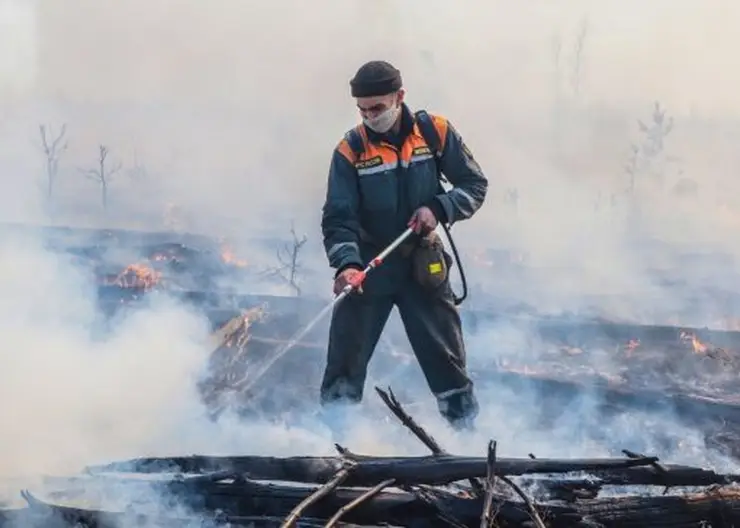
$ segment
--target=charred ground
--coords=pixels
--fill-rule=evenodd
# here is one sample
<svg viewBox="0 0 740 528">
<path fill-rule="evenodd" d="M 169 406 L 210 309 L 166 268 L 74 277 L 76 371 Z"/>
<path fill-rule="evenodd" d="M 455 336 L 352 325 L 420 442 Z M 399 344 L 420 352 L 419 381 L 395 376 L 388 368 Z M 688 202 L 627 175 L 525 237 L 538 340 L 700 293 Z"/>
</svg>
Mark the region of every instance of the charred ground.
<svg viewBox="0 0 740 528">
<path fill-rule="evenodd" d="M 398 398 L 391 392 L 377 391 L 392 413 L 414 432 L 432 453 L 432 457 L 383 458 L 358 455 L 341 445 L 336 458 L 200 457 L 138 460 L 112 464 L 70 479 L 46 479 L 43 498 L 24 490 L 28 508 L 4 511 L 4 522 L 26 526 L 77 525 L 93 526 L 166 525 L 229 525 L 286 526 L 300 518 L 299 526 L 340 526 L 338 518 L 366 526 L 388 523 L 400 526 L 478 526 L 486 514 L 501 526 L 626 526 L 731 526 L 740 520 L 740 508 L 734 484 L 739 477 L 696 467 L 663 464 L 655 456 L 623 450 L 619 458 L 596 460 L 505 459 L 497 457 L 492 443 L 487 458 L 457 457 L 446 453 L 398 402 L 414 396 L 400 388 Z M 740 332 L 665 325 L 641 325 L 570 314 L 542 315 L 531 309 L 501 306 L 497 309 L 464 311 L 465 322 L 474 335 L 479 328 L 508 328 L 488 344 L 497 351 L 495 362 L 472 361 L 477 382 L 517 393 L 541 395 L 528 408 L 534 422 L 544 431 L 577 412 L 586 394 L 597 417 L 643 413 L 658 422 L 666 416 L 704 434 L 706 448 L 734 458 L 740 429 L 740 404 L 735 375 L 740 357 Z M 309 409 L 321 371 L 326 327 L 317 328 L 248 392 L 240 390 L 250 373 L 324 305 L 324 300 L 297 296 L 249 295 L 222 286 L 266 279 L 266 274 L 235 254 L 226 241 L 188 235 L 61 229 L 45 229 L 46 248 L 71 255 L 96 280 L 99 309 L 110 326 L 122 312 L 133 310 L 157 296 L 172 296 L 205 314 L 211 323 L 213 351 L 207 375 L 200 382 L 199 391 L 214 420 L 226 411 L 246 418 L 298 416 Z M 121 505 L 121 497 L 142 496 L 142 489 L 173 502 L 181 511 L 152 513 L 145 503 Z M 394 349 L 400 361 L 384 375 L 391 386 L 416 368 L 407 351 Z M 665 434 L 665 452 L 675 452 L 681 440 Z M 666 491 L 667 497 L 649 491 L 653 488 Z M 277 389 L 284 398 L 269 397 Z M 301 484 L 278 484 L 273 481 L 289 481 Z M 78 507 L 81 501 L 96 507 Z"/>
</svg>

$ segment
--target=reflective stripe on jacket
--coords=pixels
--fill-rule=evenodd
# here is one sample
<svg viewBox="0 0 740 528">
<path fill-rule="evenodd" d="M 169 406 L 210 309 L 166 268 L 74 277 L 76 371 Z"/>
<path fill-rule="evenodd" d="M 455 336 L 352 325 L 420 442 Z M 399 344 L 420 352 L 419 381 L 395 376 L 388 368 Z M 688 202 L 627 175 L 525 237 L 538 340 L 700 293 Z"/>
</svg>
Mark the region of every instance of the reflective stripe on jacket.
<svg viewBox="0 0 740 528">
<path fill-rule="evenodd" d="M 322 228 L 325 250 L 331 267 L 338 272 L 349 266 L 362 267 L 405 229 L 412 214 L 419 207 L 425 205 L 431 208 L 439 221 L 452 223 L 469 218 L 480 208 L 486 196 L 488 185 L 487 179 L 460 135 L 447 119 L 430 114 L 440 139 L 440 165 L 442 172 L 454 188 L 446 193 L 440 186 L 434 156 L 419 130 L 409 109 L 403 105 L 401 132 L 398 136 L 377 134 L 360 124 L 356 129 L 363 140 L 364 152 L 357 158 L 345 137 L 336 147 L 332 157 L 322 218 Z M 372 273 L 377 279 L 368 278 L 365 289 L 369 292 L 376 288 L 383 293 L 391 292 L 397 280 L 406 278 L 409 271 L 400 254 L 394 254 L 379 268 Z"/>
</svg>

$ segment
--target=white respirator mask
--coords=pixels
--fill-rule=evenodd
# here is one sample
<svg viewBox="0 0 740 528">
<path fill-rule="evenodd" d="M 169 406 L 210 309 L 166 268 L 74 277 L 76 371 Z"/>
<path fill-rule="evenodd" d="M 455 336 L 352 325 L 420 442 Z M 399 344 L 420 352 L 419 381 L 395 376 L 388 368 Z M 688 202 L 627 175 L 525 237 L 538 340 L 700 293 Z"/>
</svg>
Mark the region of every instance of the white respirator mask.
<svg viewBox="0 0 740 528">
<path fill-rule="evenodd" d="M 401 112 L 401 105 L 396 105 L 389 108 L 380 114 L 372 118 L 367 118 L 363 119 L 363 123 L 369 128 L 374 131 L 382 134 L 388 132 L 393 126 L 397 120 Z"/>
</svg>

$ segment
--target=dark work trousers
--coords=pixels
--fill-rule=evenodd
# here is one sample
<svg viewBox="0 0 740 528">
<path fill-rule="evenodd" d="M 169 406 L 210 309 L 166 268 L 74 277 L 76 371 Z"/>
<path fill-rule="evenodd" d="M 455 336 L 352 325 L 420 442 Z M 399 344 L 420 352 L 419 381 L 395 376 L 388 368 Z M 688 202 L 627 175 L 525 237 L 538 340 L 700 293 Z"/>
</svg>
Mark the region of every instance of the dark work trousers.
<svg viewBox="0 0 740 528">
<path fill-rule="evenodd" d="M 437 399 L 440 414 L 456 429 L 470 429 L 479 410 L 471 381 L 466 373 L 464 345 L 461 320 L 450 285 L 447 281 L 434 290 L 427 289 L 410 279 L 395 296 L 377 296 L 353 293 L 335 307 L 331 320 L 327 360 L 321 387 L 321 401 L 323 405 L 340 401 L 357 403 L 362 400 L 368 365 L 394 304 L 398 308 L 406 333 L 429 387 Z"/>
</svg>

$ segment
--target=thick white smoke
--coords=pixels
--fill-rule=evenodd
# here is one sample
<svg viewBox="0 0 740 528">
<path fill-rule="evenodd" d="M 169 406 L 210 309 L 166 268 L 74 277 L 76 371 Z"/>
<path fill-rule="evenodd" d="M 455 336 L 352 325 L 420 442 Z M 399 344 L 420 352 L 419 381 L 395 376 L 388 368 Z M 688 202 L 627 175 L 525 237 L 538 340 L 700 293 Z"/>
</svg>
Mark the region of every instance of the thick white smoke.
<svg viewBox="0 0 740 528">
<path fill-rule="evenodd" d="M 519 277 L 466 260 L 473 302 L 484 304 L 484 292 L 526 301 L 550 311 L 597 305 L 606 316 L 636 320 L 670 319 L 687 304 L 688 292 L 655 284 L 651 269 L 678 267 L 655 257 L 655 246 L 735 257 L 734 235 L 740 222 L 737 197 L 738 74 L 730 67 L 740 43 L 735 26 L 740 14 L 738 2 L 577 0 L 566 3 L 471 0 L 461 3 L 435 1 L 285 0 L 261 3 L 232 0 L 130 0 L 126 2 L 0 0 L 0 220 L 155 229 L 166 226 L 239 239 L 238 251 L 252 261 L 274 258 L 250 243 L 250 238 L 288 234 L 291 219 L 308 238 L 304 265 L 326 281 L 311 281 L 306 290 L 327 296 L 330 276 L 320 246 L 319 219 L 331 149 L 358 118 L 346 84 L 362 61 L 384 57 L 403 71 L 410 104 L 446 115 L 459 128 L 492 181 L 487 203 L 474 219 L 455 228 L 457 243 L 466 253 L 492 247 L 525 253 L 529 267 Z M 0 476 L 71 471 L 86 463 L 125 456 L 196 452 L 329 453 L 332 443 L 328 430 L 310 417 L 300 426 L 205 421 L 194 384 L 206 364 L 208 327 L 203 316 L 170 300 L 160 300 L 102 333 L 90 275 L 67 258 L 45 250 L 40 241 L 0 236 L 0 393 L 5 401 L 0 417 L 9 427 L 0 456 Z M 549 432 L 535 432 L 527 410 L 538 404 L 537 395 L 518 395 L 482 384 L 480 396 L 484 410 L 479 434 L 457 435 L 445 430 L 418 374 L 412 381 L 422 402 L 413 409 L 450 451 L 481 454 L 489 436 L 495 436 L 505 454 L 572 455 L 602 454 L 615 445 L 637 442 L 644 429 L 645 416 L 611 424 L 603 438 L 589 428 L 596 420 L 589 400 Z M 365 413 L 354 420 L 345 440 L 352 450 L 379 453 L 423 453 L 422 448 L 392 421 L 379 423 Z M 67 124 L 51 205 L 46 196 L 46 160 L 38 137 L 41 123 L 56 133 Z M 650 158 L 638 119 L 649 125 L 655 100 L 675 120 L 662 154 Z M 496 327 L 469 337 L 469 355 L 480 364 L 497 360 L 497 341 L 520 330 Z M 98 163 L 99 144 L 110 148 L 109 167 L 122 166 L 110 182 L 108 209 L 102 210 L 99 184 L 84 175 Z M 692 284 L 737 287 L 734 277 L 687 268 L 678 274 Z M 631 193 L 627 170 L 632 145 L 639 145 L 643 164 Z M 697 434 L 680 429 L 674 434 L 689 439 L 686 457 L 703 447 Z M 685 317 L 706 321 L 710 308 L 697 307 Z M 368 384 L 369 406 L 379 405 Z"/>
</svg>

